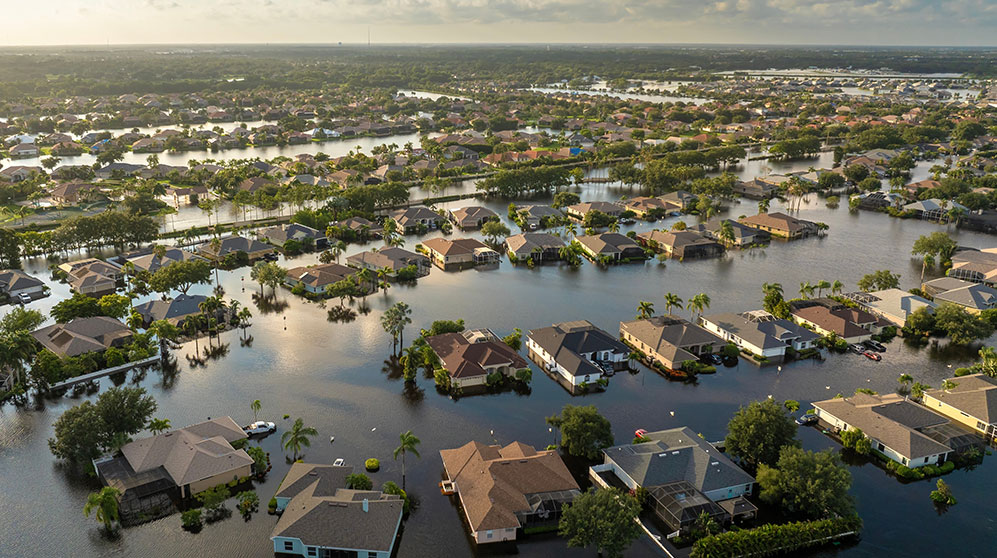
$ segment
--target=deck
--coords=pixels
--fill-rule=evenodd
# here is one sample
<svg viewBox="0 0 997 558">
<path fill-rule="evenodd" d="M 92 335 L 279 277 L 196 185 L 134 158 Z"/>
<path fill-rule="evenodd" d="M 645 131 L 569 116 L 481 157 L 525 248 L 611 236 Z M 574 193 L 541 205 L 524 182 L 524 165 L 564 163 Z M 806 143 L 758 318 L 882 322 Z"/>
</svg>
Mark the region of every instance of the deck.
<svg viewBox="0 0 997 558">
<path fill-rule="evenodd" d="M 79 376 L 51 385 L 49 389 L 67 388 L 118 373 L 126 372 L 132 369 L 152 364 L 160 359 L 158 351 L 157 354 L 142 360 L 126 363 L 119 366 L 107 368 Z"/>
</svg>

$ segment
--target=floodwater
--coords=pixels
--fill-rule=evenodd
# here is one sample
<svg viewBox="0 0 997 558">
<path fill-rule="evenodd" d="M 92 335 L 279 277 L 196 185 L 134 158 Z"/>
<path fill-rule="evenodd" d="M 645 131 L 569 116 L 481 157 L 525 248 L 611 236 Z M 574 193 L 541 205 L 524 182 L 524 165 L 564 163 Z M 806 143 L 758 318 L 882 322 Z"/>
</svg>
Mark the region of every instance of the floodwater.
<svg viewBox="0 0 997 558">
<path fill-rule="evenodd" d="M 830 224 L 829 235 L 740 252 L 704 261 L 631 264 L 603 269 L 589 263 L 576 270 L 561 266 L 518 268 L 505 261 L 495 270 L 446 273 L 437 269 L 413 286 L 396 285 L 367 299 L 371 312 L 350 323 L 329 323 L 326 309 L 278 290 L 276 298 L 285 308 L 257 307 L 258 285 L 250 281 L 248 268 L 219 274 L 227 295 L 252 309 L 251 347 L 241 347 L 239 330 L 223 333 L 219 342 L 229 345 L 229 355 L 193 370 L 182 356 L 194 351 L 194 343 L 183 345 L 175 375 L 154 370 L 126 383 L 144 386 L 159 402 L 157 416 L 180 426 L 224 414 L 249 423 L 253 399 L 263 402 L 262 419 L 276 421 L 280 432 L 258 443 L 271 453 L 274 469 L 256 489 L 263 504 L 270 499 L 289 466 L 280 449 L 279 436 L 297 416 L 319 431 L 303 459 L 327 464 L 340 457 L 358 468 L 368 457 L 379 457 L 383 468 L 372 476 L 376 485 L 401 479 L 401 465 L 390 457 L 400 433 L 411 429 L 421 440 L 420 457 L 408 456 L 406 485 L 419 504 L 405 524 L 397 556 L 476 556 L 456 507 L 436 489 L 443 470 L 438 451 L 474 440 L 504 444 L 517 440 L 542 448 L 553 441 L 544 420 L 567 404 L 594 404 L 611 421 L 617 442 L 629 441 L 635 428 L 662 429 L 686 425 L 711 440 L 723 438 L 727 420 L 740 404 L 770 396 L 807 403 L 864 387 L 888 393 L 902 372 L 932 386 L 975 358 L 973 352 L 930 345 L 914 349 L 895 339 L 879 364 L 851 354 L 763 369 L 745 362 L 689 384 L 671 382 L 642 366 L 633 374 L 616 374 L 606 392 L 574 398 L 536 368 L 531 394 L 504 393 L 453 399 L 436 393 L 431 379 L 420 377 L 413 388 L 384 366 L 392 345 L 379 323 L 382 312 L 397 300 L 411 305 L 413 322 L 404 333 L 408 342 L 435 319 L 464 319 L 471 328 L 489 327 L 499 335 L 584 318 L 611 332 L 634 315 L 638 300 L 649 300 L 663 311 L 662 294 L 672 292 L 687 300 L 701 291 L 712 297 L 711 312 L 759 309 L 762 282 L 780 282 L 790 296 L 802 281 L 841 280 L 849 290 L 863 274 L 882 268 L 900 272 L 903 289 L 917 286 L 921 268 L 908 254 L 917 236 L 945 228 L 928 222 L 895 220 L 881 214 L 829 208 L 812 196 L 799 216 Z M 273 549 L 268 537 L 277 520 L 263 512 L 244 523 L 237 515 L 192 534 L 183 531 L 177 515 L 125 530 L 116 541 L 103 538 L 95 521 L 81 514 L 86 495 L 97 487 L 92 481 L 75 477 L 52 458 L 46 443 L 58 415 L 81 400 L 68 397 L 19 409 L 6 404 L 0 412 L 0 557 L 82 556 L 270 557 Z M 866 526 L 860 544 L 826 552 L 848 558 L 923 555 L 991 556 L 997 536 L 991 505 L 997 495 L 997 459 L 990 457 L 974 471 L 958 471 L 945 477 L 960 503 L 939 517 L 928 497 L 934 481 L 901 484 L 872 465 L 852 466 L 854 499 Z M 594 556 L 593 550 L 568 549 L 558 537 L 531 537 L 517 545 L 520 556 Z M 609 184 L 584 185 L 584 199 L 616 199 L 634 192 Z M 951 229 L 960 245 L 994 247 L 993 237 Z M 42 312 L 69 295 L 67 286 L 52 282 L 52 296 L 32 304 Z M 806 449 L 822 449 L 835 444 L 808 428 L 799 433 Z M 658 556 L 652 544 L 642 538 L 627 553 L 628 557 Z M 745 200 L 730 207 L 729 216 L 754 213 L 756 202 Z M 31 260 L 25 267 L 39 277 L 47 277 L 47 261 Z M 316 263 L 315 254 L 281 261 L 287 267 Z M 507 201 L 483 202 L 506 219 Z M 669 227 L 678 217 L 655 224 L 639 223 L 632 228 Z M 191 292 L 208 293 L 211 287 L 203 284 Z M 351 244 L 348 254 L 368 248 Z M 421 239 L 408 237 L 409 249 Z M 508 547 L 488 554 L 512 553 Z"/>
</svg>

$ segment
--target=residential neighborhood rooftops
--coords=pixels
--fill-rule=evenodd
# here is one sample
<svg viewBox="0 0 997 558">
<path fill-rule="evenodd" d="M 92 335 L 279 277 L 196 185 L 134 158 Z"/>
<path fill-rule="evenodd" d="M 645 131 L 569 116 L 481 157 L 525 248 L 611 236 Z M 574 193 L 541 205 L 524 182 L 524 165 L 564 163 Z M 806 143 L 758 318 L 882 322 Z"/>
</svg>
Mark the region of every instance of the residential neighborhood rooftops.
<svg viewBox="0 0 997 558">
<path fill-rule="evenodd" d="M 44 286 L 42 281 L 20 270 L 14 269 L 2 269 L 0 272 L 0 293 L 8 293 L 29 290 Z"/>
<path fill-rule="evenodd" d="M 127 343 L 132 338 L 132 331 L 119 320 L 104 316 L 77 318 L 65 324 L 56 324 L 42 328 L 33 332 L 32 336 L 47 349 L 60 356 L 76 356 L 90 352 L 101 352 L 113 346 L 117 347 Z"/>
<path fill-rule="evenodd" d="M 517 514 L 531 511 L 530 496 L 539 494 L 563 491 L 577 493 L 579 487 L 556 451 L 538 451 L 528 445 L 518 442 L 513 442 L 504 447 L 472 441 L 459 448 L 440 451 L 447 476 L 455 483 L 472 531 L 515 528 L 521 527 Z"/>
</svg>

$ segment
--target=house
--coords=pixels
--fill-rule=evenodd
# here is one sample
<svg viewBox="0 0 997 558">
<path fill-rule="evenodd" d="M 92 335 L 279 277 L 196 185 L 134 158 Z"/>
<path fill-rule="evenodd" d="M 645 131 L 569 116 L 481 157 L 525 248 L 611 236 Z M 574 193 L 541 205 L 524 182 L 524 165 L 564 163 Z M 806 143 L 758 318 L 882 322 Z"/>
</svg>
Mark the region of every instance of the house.
<svg viewBox="0 0 997 558">
<path fill-rule="evenodd" d="M 967 214 L 970 212 L 968 208 L 954 201 L 935 199 L 928 199 L 919 201 L 902 206 L 904 212 L 909 212 L 918 218 L 931 221 L 946 222 L 950 221 L 950 211 L 956 210 L 962 214 Z"/>
<path fill-rule="evenodd" d="M 40 174 L 43 172 L 43 168 L 38 166 L 25 166 L 14 165 L 3 168 L 0 168 L 0 179 L 10 182 L 19 182 L 27 179 L 36 174 Z"/>
<path fill-rule="evenodd" d="M 426 341 L 451 376 L 451 385 L 458 388 L 485 385 L 488 375 L 497 373 L 511 378 L 520 369 L 528 368 L 528 363 L 515 351 L 488 329 L 480 329 L 454 333 L 448 333 L 427 337 Z"/>
<path fill-rule="evenodd" d="M 275 186 L 274 182 L 267 178 L 260 176 L 248 178 L 238 184 L 238 190 L 253 193 L 271 186 Z"/>
<path fill-rule="evenodd" d="M 904 199 L 898 194 L 881 191 L 869 192 L 858 195 L 858 208 L 868 210 L 881 210 L 892 207 L 899 210 L 904 204 Z"/>
<path fill-rule="evenodd" d="M 72 357 L 92 352 L 102 352 L 112 347 L 120 347 L 131 342 L 133 333 L 130 329 L 117 319 L 103 316 L 84 318 L 76 318 L 65 324 L 56 324 L 42 328 L 32 332 L 32 336 L 45 348 L 62 357 Z"/>
<path fill-rule="evenodd" d="M 667 202 L 658 197 L 654 197 L 638 196 L 622 202 L 623 207 L 627 210 L 631 211 L 638 217 L 643 219 L 660 217 L 676 211 L 681 211 L 682 207 L 678 203 Z"/>
<path fill-rule="evenodd" d="M 613 446 L 603 450 L 603 463 L 590 468 L 589 474 L 594 484 L 605 487 L 622 485 L 631 490 L 642 488 L 647 491 L 655 514 L 675 534 L 688 531 L 704 512 L 720 525 L 727 525 L 735 521 L 754 518 L 758 510 L 745 498 L 752 493 L 755 479 L 687 426 L 667 430 L 644 433 L 642 443 Z"/>
<path fill-rule="evenodd" d="M 653 230 L 637 234 L 637 239 L 640 244 L 660 253 L 664 253 L 670 257 L 682 260 L 687 259 L 715 257 L 723 254 L 724 250 L 722 245 L 698 232 L 688 231 L 669 231 Z"/>
<path fill-rule="evenodd" d="M 416 276 L 420 277 L 430 274 L 431 260 L 426 256 L 395 247 L 386 247 L 376 251 L 371 250 L 352 255 L 347 258 L 347 264 L 352 267 L 363 269 L 368 269 L 375 272 L 385 270 L 390 277 L 396 277 L 399 271 L 414 265 Z"/>
<path fill-rule="evenodd" d="M 809 236 L 818 232 L 818 228 L 815 223 L 795 218 L 780 212 L 760 214 L 739 219 L 742 224 L 767 232 L 774 236 L 790 239 L 797 239 Z"/>
<path fill-rule="evenodd" d="M 741 350 L 771 360 L 780 360 L 784 358 L 788 350 L 801 351 L 812 348 L 820 336 L 786 319 L 777 318 L 768 312 L 762 310 L 739 313 L 723 313 L 701 316 L 699 322 L 702 327 L 725 341 L 733 343 Z"/>
<path fill-rule="evenodd" d="M 529 205 L 516 208 L 519 215 L 519 221 L 523 228 L 531 231 L 540 228 L 546 228 L 562 218 L 563 214 L 558 210 L 546 205 Z"/>
<path fill-rule="evenodd" d="M 449 212 L 449 218 L 456 226 L 463 230 L 480 229 L 487 221 L 498 218 L 497 214 L 493 211 L 487 208 L 479 206 L 471 206 L 453 210 Z"/>
<path fill-rule="evenodd" d="M 983 374 L 974 374 L 944 380 L 942 389 L 931 389 L 924 391 L 922 399 L 924 406 L 984 436 L 985 440 L 992 440 L 997 434 L 997 379 Z"/>
<path fill-rule="evenodd" d="M 546 371 L 555 374 L 572 388 L 585 384 L 591 384 L 599 380 L 605 372 L 626 368 L 629 362 L 630 349 L 608 333 L 585 320 L 566 322 L 528 331 L 526 344 L 530 358 Z"/>
<path fill-rule="evenodd" d="M 903 327 L 911 313 L 926 306 L 932 313 L 937 304 L 924 298 L 898 289 L 894 288 L 866 293 L 862 292 L 847 293 L 842 296 L 857 303 L 860 307 L 868 312 L 885 320 L 898 327 Z"/>
<path fill-rule="evenodd" d="M 283 283 L 292 288 L 301 285 L 309 294 L 324 294 L 326 287 L 356 275 L 356 271 L 352 268 L 336 263 L 329 263 L 303 267 L 296 267 L 288 270 Z"/>
<path fill-rule="evenodd" d="M 680 369 L 685 361 L 698 361 L 700 356 L 712 352 L 715 345 L 723 343 L 721 339 L 702 328 L 674 315 L 662 315 L 644 319 L 639 319 L 620 323 L 620 336 L 625 343 L 642 354 L 651 362 L 670 370 Z"/>
<path fill-rule="evenodd" d="M 300 243 L 309 244 L 318 249 L 322 249 L 329 244 L 324 232 L 298 223 L 287 223 L 264 229 L 259 233 L 260 239 L 271 243 L 278 246 L 283 246 L 288 240 L 294 240 Z"/>
<path fill-rule="evenodd" d="M 175 500 L 190 498 L 203 491 L 217 486 L 248 479 L 252 473 L 253 459 L 242 449 L 235 449 L 232 444 L 247 436 L 232 418 L 225 416 L 130 442 L 121 447 L 119 455 L 100 458 L 94 461 L 97 476 L 103 484 L 117 489 L 120 493 L 119 508 L 123 515 L 139 516 L 155 504 L 165 505 L 171 509 Z"/>
<path fill-rule="evenodd" d="M 274 553 L 296 555 L 306 558 L 336 557 L 390 558 L 399 534 L 405 504 L 400 496 L 386 494 L 379 491 L 347 489 L 347 478 L 353 471 L 353 467 L 295 462 L 278 487 L 275 497 L 280 518 L 271 534 Z"/>
<path fill-rule="evenodd" d="M 594 261 L 598 262 L 607 260 L 613 262 L 629 261 L 634 259 L 639 260 L 645 259 L 645 252 L 634 240 L 620 233 L 609 232 L 592 235 L 577 236 L 574 240 L 581 248 L 584 253 Z"/>
<path fill-rule="evenodd" d="M 545 233 L 521 233 L 507 238 L 505 243 L 508 254 L 514 262 L 532 259 L 536 262 L 561 260 L 560 249 L 566 245 L 560 237 Z"/>
<path fill-rule="evenodd" d="M 52 202 L 58 205 L 74 205 L 85 199 L 92 198 L 95 194 L 99 193 L 99 188 L 94 185 L 80 182 L 65 182 L 57 185 L 51 190 L 49 195 Z"/>
<path fill-rule="evenodd" d="M 621 206 L 613 203 L 602 201 L 596 201 L 594 202 L 585 202 L 569 206 L 565 208 L 566 214 L 582 221 L 590 212 L 597 211 L 612 217 L 619 217 L 625 209 Z"/>
<path fill-rule="evenodd" d="M 146 168 L 144 165 L 117 162 L 113 162 L 95 171 L 95 176 L 100 179 L 105 180 L 119 177 L 126 177 L 131 176 Z"/>
<path fill-rule="evenodd" d="M 426 240 L 421 243 L 422 248 L 434 264 L 444 270 L 457 269 L 479 265 L 496 264 L 500 262 L 500 254 L 479 240 L 469 238 L 459 239 L 450 239 L 441 237 Z"/>
<path fill-rule="evenodd" d="M 440 450 L 447 480 L 443 483 L 444 491 L 451 490 L 456 493 L 473 539 L 478 544 L 516 540 L 518 530 L 538 529 L 557 526 L 563 507 L 580 494 L 579 487 L 556 450 L 538 451 L 531 446 L 518 442 L 512 442 L 504 447 L 472 441 L 459 448 Z"/>
<path fill-rule="evenodd" d="M 797 323 L 808 326 L 821 335 L 826 336 L 834 334 L 849 343 L 860 343 L 872 338 L 873 332 L 852 322 L 850 318 L 852 314 L 847 307 L 839 308 L 830 308 L 826 306 L 817 304 L 810 306 L 793 308 L 791 315 Z"/>
<path fill-rule="evenodd" d="M 67 273 L 67 280 L 73 290 L 82 294 L 98 297 L 113 293 L 124 276 L 123 271 L 118 267 L 108 262 L 92 258 L 61 264 L 58 268 Z"/>
<path fill-rule="evenodd" d="M 668 204 L 678 206 L 679 210 L 683 211 L 691 207 L 698 201 L 698 197 L 696 195 L 684 190 L 677 190 L 660 196 L 657 198 Z"/>
<path fill-rule="evenodd" d="M 182 249 L 174 247 L 167 247 L 157 254 L 157 250 L 144 250 L 127 255 L 121 258 L 130 263 L 137 269 L 154 273 L 160 269 L 173 263 L 192 260 L 202 260 L 204 259 L 192 253 Z"/>
<path fill-rule="evenodd" d="M 16 298 L 23 294 L 29 295 L 33 298 L 39 298 L 44 295 L 46 288 L 45 284 L 40 280 L 20 270 L 14 269 L 4 269 L 0 271 L 0 293 L 5 295 L 12 299 Z"/>
<path fill-rule="evenodd" d="M 911 468 L 944 462 L 954 449 L 940 440 L 949 440 L 950 420 L 897 394 L 876 395 L 857 393 L 851 397 L 831 399 L 812 403 L 817 416 L 831 427 L 841 431 L 860 429 L 872 443 L 872 448 L 895 461 Z"/>
<path fill-rule="evenodd" d="M 734 193 L 750 199 L 768 199 L 778 194 L 779 188 L 773 184 L 756 178 L 749 181 L 737 181 L 733 187 Z"/>
<path fill-rule="evenodd" d="M 687 231 L 698 233 L 709 239 L 740 248 L 770 242 L 771 234 L 756 228 L 747 226 L 731 219 L 714 218 L 706 222 L 689 227 Z M 728 225 L 733 234 L 733 240 L 727 239 L 721 239 L 721 230 Z"/>
<path fill-rule="evenodd" d="M 232 254 L 245 253 L 250 261 L 258 260 L 274 252 L 273 248 L 257 240 L 236 235 L 229 235 L 218 239 L 217 246 L 213 246 L 211 241 L 200 245 L 196 248 L 199 255 L 211 260 L 221 260 Z"/>
<path fill-rule="evenodd" d="M 37 157 L 40 153 L 38 146 L 32 143 L 20 143 L 10 148 L 8 153 L 11 159 Z"/>
<path fill-rule="evenodd" d="M 977 314 L 985 310 L 997 308 L 997 290 L 984 284 L 967 281 L 950 277 L 944 277 L 926 282 L 922 285 L 922 290 L 928 295 L 933 297 L 934 303 L 951 303 L 962 307 L 972 313 Z"/>
<path fill-rule="evenodd" d="M 980 283 L 993 287 L 997 284 L 997 248 L 980 250 L 970 249 L 958 250 L 952 257 L 952 265 L 948 273 L 949 277 Z"/>
<path fill-rule="evenodd" d="M 203 314 L 199 305 L 208 298 L 202 295 L 188 295 L 181 293 L 171 300 L 155 299 L 135 306 L 133 310 L 143 317 L 143 327 L 148 327 L 153 321 L 164 320 L 175 326 L 181 327 L 189 317 Z"/>
<path fill-rule="evenodd" d="M 445 220 L 442 216 L 435 212 L 424 206 L 414 206 L 405 209 L 397 210 L 391 213 L 390 216 L 406 234 L 418 232 L 420 228 L 432 229 L 437 227 Z"/>
</svg>

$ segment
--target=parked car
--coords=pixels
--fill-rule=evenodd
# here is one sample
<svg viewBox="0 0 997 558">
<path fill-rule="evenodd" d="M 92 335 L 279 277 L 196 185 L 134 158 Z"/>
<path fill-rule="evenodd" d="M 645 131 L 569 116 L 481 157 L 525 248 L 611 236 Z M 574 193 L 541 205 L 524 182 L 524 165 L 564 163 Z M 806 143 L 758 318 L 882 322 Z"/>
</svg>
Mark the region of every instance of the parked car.
<svg viewBox="0 0 997 558">
<path fill-rule="evenodd" d="M 702 358 L 706 363 L 714 365 L 719 365 L 723 363 L 723 359 L 719 355 L 710 353 L 703 356 Z"/>
<path fill-rule="evenodd" d="M 243 427 L 243 431 L 249 436 L 260 435 L 267 435 L 276 431 L 276 427 L 273 422 L 257 421 Z"/>
<path fill-rule="evenodd" d="M 32 302 L 32 298 L 29 294 L 25 293 L 20 293 L 17 298 L 19 303 L 23 305 L 26 305 Z"/>
<path fill-rule="evenodd" d="M 868 351 L 863 352 L 863 355 L 867 357 L 869 359 L 875 361 L 881 361 L 881 357 L 878 353 L 871 351 L 866 350 Z"/>
<path fill-rule="evenodd" d="M 856 344 L 851 344 L 848 346 L 848 350 L 853 353 L 858 354 L 862 354 L 867 351 L 866 350 L 862 345 Z"/>
<path fill-rule="evenodd" d="M 866 340 L 863 344 L 868 348 L 874 351 L 881 352 L 886 352 L 886 347 L 880 343 L 876 341 L 872 340 Z"/>
<path fill-rule="evenodd" d="M 804 414 L 794 420 L 799 425 L 806 426 L 818 423 L 818 416 L 815 414 Z"/>
<path fill-rule="evenodd" d="M 334 461 L 333 466 L 340 467 L 344 466 L 345 464 L 345 459 L 343 458 L 338 458 Z"/>
</svg>

